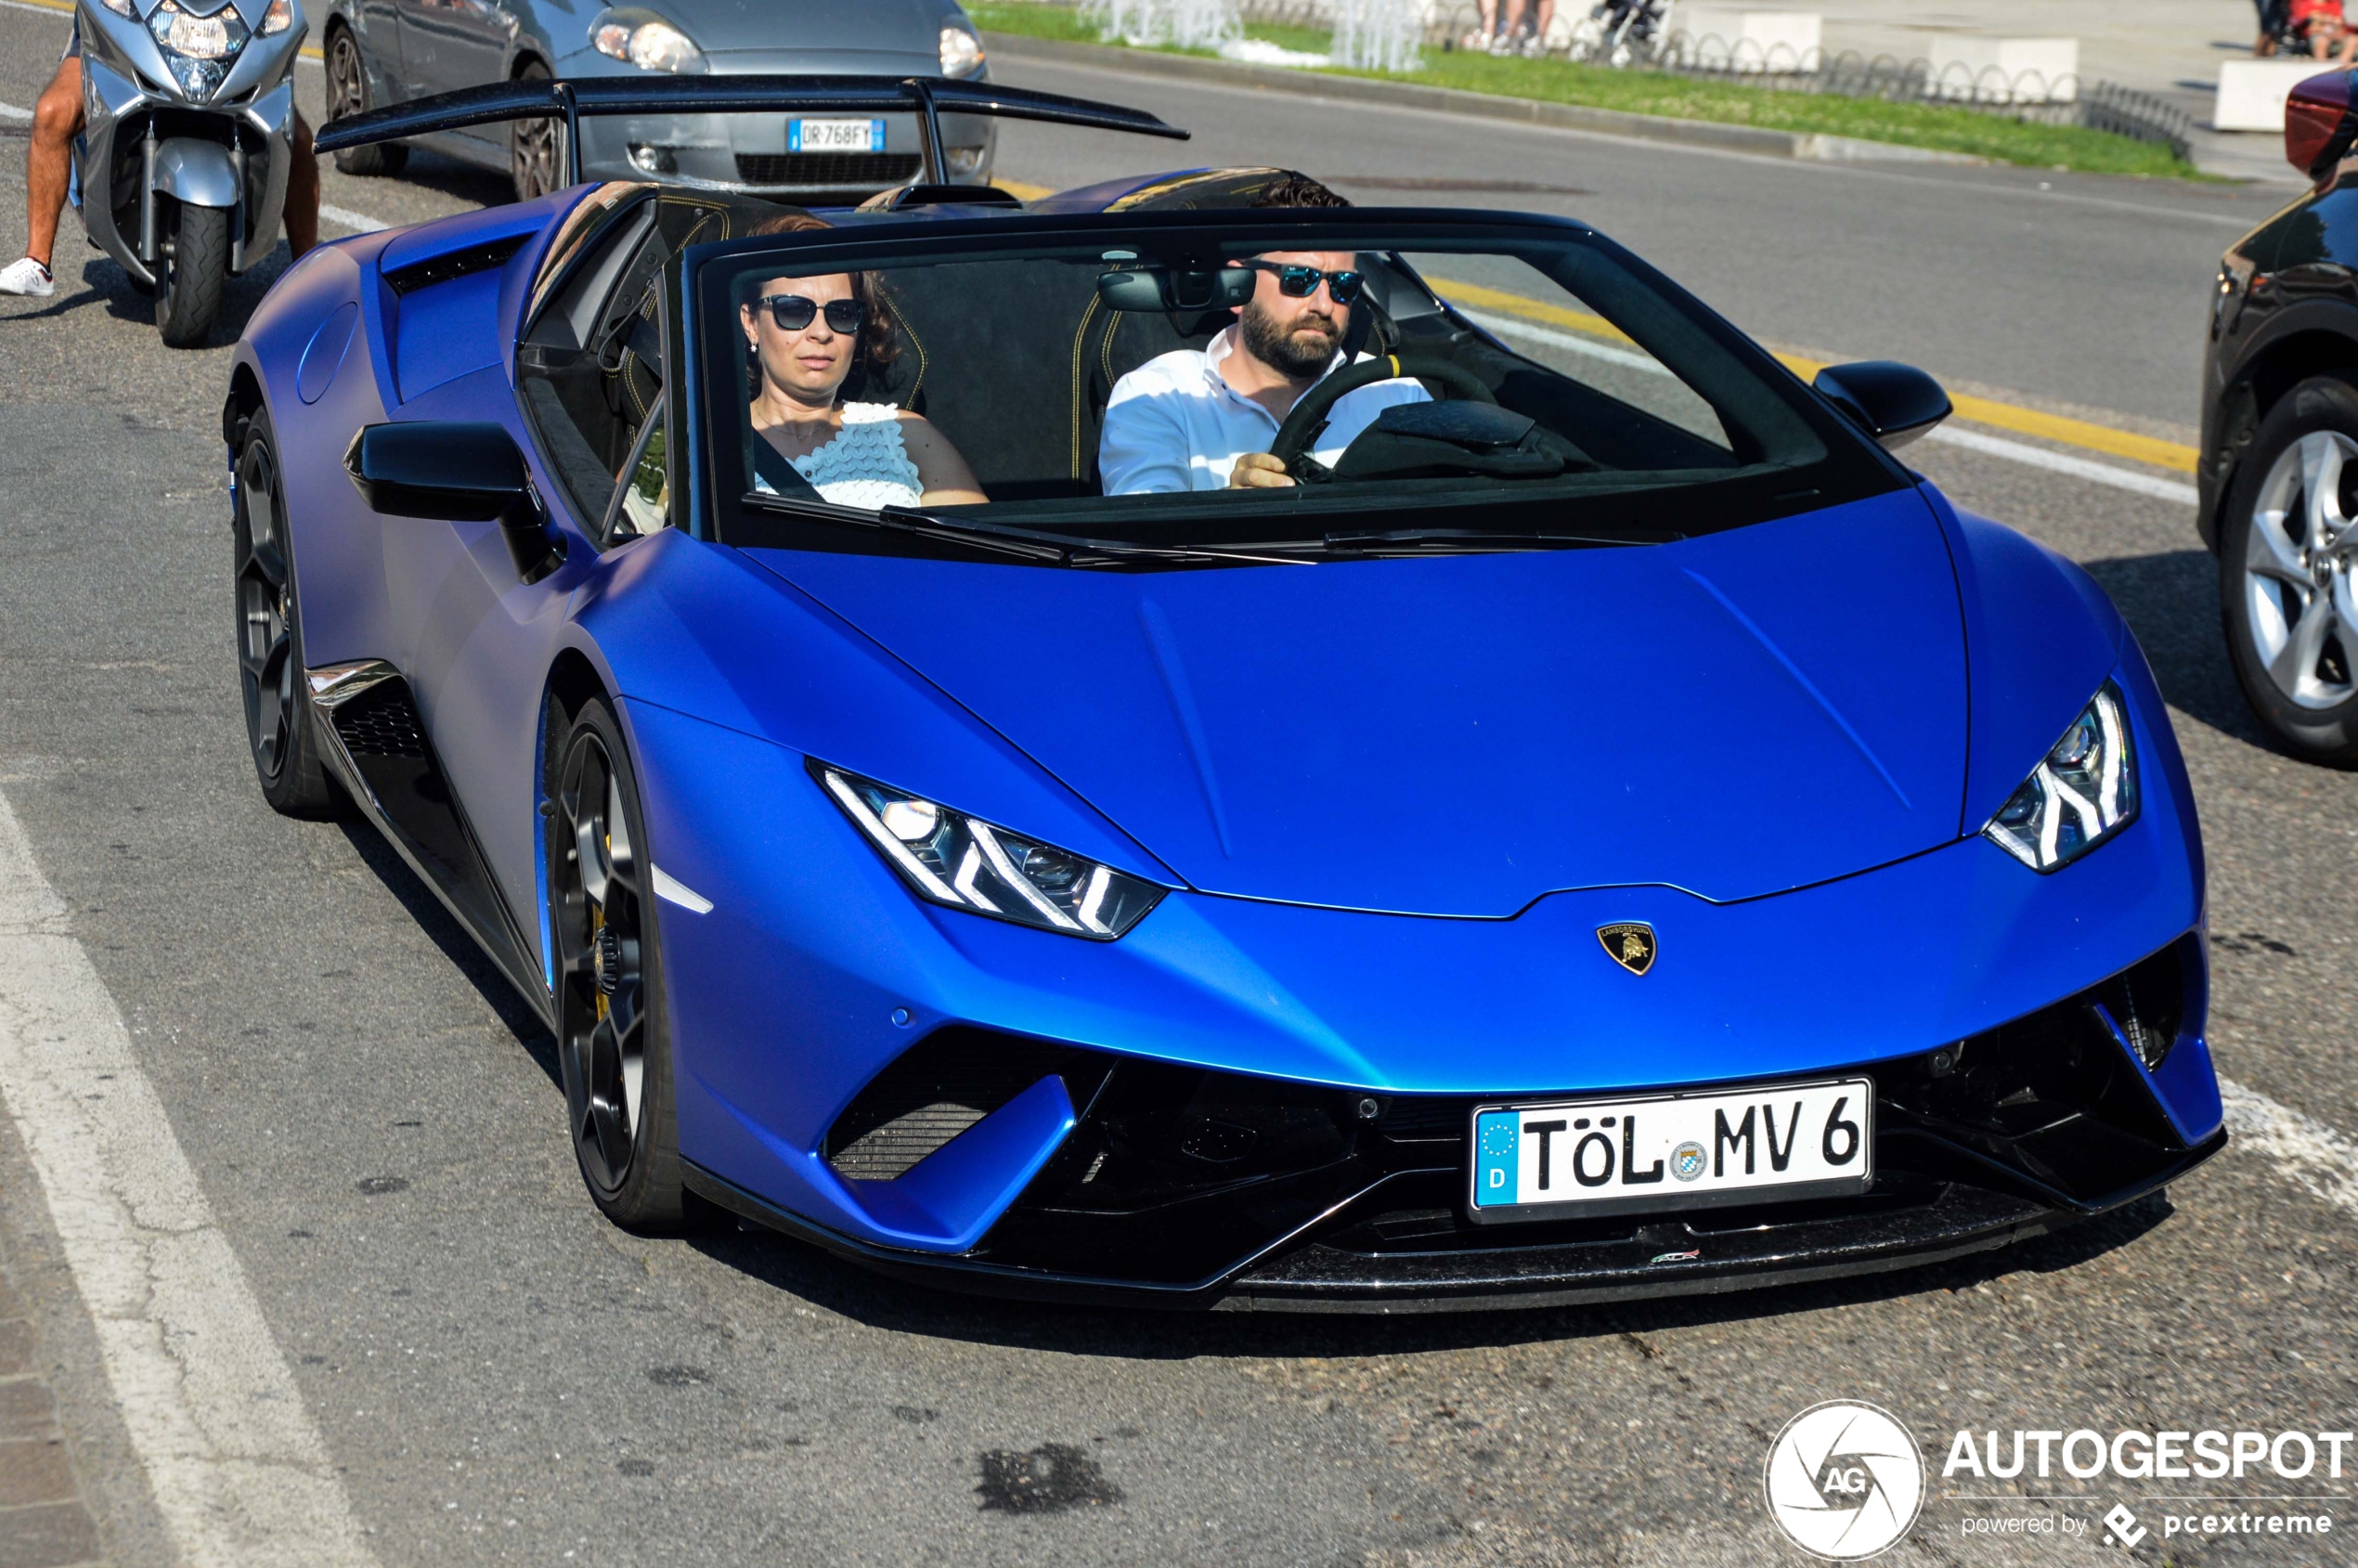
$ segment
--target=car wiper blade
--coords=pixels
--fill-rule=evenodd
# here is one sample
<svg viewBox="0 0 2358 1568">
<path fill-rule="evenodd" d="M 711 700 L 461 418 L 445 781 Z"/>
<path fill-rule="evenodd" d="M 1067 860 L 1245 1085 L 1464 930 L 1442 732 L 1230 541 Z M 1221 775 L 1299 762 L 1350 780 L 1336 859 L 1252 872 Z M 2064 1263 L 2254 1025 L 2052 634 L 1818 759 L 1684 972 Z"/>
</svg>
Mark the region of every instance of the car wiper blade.
<svg viewBox="0 0 2358 1568">
<path fill-rule="evenodd" d="M 1383 550 L 1496 551 L 1536 549 L 1621 548 L 1676 541 L 1686 537 L 1674 531 L 1649 530 L 1612 535 L 1580 535 L 1508 530 L 1430 527 L 1386 530 L 1327 532 L 1321 542 L 1329 551 L 1373 551 Z"/>
<path fill-rule="evenodd" d="M 887 506 L 872 513 L 823 501 L 752 491 L 744 498 L 745 505 L 842 525 L 860 525 L 993 551 L 1046 564 L 1085 566 L 1123 560 L 1197 561 L 1234 564 L 1313 564 L 1298 557 L 1263 554 L 1223 547 L 1150 545 L 1078 537 L 940 514 L 913 508 Z"/>
</svg>

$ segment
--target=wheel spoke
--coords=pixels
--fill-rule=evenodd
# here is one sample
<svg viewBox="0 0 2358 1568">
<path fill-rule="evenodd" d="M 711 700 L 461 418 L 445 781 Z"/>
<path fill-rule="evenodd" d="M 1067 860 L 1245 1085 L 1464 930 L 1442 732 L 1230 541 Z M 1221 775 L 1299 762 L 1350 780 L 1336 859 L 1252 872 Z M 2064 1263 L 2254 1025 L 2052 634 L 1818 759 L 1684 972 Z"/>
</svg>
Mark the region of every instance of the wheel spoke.
<svg viewBox="0 0 2358 1568">
<path fill-rule="evenodd" d="M 2316 686 L 2315 667 L 2334 619 L 2313 602 L 2293 626 L 2285 643 L 2269 664 L 2270 674 L 2282 690 L 2299 698 L 2307 696 Z"/>
<path fill-rule="evenodd" d="M 2300 547 L 2287 535 L 2281 512 L 2273 515 L 2264 510 L 2255 515 L 2247 538 L 2246 569 L 2257 575 L 2293 585 L 2306 591 L 2311 585 L 2310 574 L 2300 557 Z"/>
<path fill-rule="evenodd" d="M 2319 431 L 2305 436 L 2300 445 L 2303 494 L 2302 541 L 2312 551 L 2329 547 L 2346 522 L 2339 498 L 2342 473 L 2350 450 L 2350 444 L 2334 432 Z"/>
</svg>

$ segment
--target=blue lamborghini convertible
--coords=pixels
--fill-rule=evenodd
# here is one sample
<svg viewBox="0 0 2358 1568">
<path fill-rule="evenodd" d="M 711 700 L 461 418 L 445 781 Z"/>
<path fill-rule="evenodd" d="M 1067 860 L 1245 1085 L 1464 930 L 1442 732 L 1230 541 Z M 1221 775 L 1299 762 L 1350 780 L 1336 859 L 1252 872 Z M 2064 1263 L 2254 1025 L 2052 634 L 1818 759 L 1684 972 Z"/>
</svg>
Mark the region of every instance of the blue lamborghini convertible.
<svg viewBox="0 0 2358 1568">
<path fill-rule="evenodd" d="M 365 814 L 547 1021 L 560 1044 L 570 1132 L 591 1198 L 619 1225 L 658 1230 L 733 1213 L 882 1270 L 974 1290 L 1195 1306 L 1386 1310 L 1622 1298 L 1890 1269 L 2000 1246 L 2134 1200 L 2191 1170 L 2225 1141 L 2209 1047 L 2203 860 L 2188 780 L 2147 664 L 2105 594 L 2067 561 L 1950 502 L 1889 454 L 1950 409 L 1925 376 L 1889 363 L 1834 368 L 1809 386 L 1658 272 L 1580 223 L 1497 213 L 1272 204 L 1283 170 L 1195 170 L 1037 200 L 944 183 L 937 128 L 923 183 L 821 214 L 680 188 L 611 182 L 321 247 L 275 285 L 238 347 L 224 422 L 233 473 L 237 629 L 254 764 L 278 810 Z M 1278 486 L 1146 484 L 1126 454 L 1139 387 L 1198 364 L 1263 285 L 1333 299 L 1340 349 L 1268 438 Z M 692 77 L 486 87 L 336 122 L 320 150 L 519 117 L 679 111 L 1010 116 L 1173 136 L 1144 113 L 972 83 Z M 953 480 L 874 494 L 825 485 L 828 463 L 782 439 L 769 343 L 856 342 L 857 403 Z"/>
</svg>

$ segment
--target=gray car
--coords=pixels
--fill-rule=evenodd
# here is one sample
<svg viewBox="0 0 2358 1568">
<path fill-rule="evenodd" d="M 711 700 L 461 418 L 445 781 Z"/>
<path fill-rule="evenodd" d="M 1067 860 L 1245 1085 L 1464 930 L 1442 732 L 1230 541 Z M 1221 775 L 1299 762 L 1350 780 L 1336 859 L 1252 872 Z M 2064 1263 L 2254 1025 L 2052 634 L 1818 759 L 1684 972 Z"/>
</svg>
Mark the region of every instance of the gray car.
<svg viewBox="0 0 2358 1568">
<path fill-rule="evenodd" d="M 576 4 L 571 0 L 330 0 L 322 23 L 330 120 L 460 88 L 524 78 L 579 78 L 647 72 L 872 74 L 987 80 L 987 65 L 976 28 L 953 0 L 666 0 L 660 6 Z M 806 117 L 746 113 L 583 121 L 582 177 L 645 180 L 808 203 L 840 204 L 924 177 L 920 123 L 915 115 Z M 544 119 L 421 137 L 418 144 L 512 175 L 519 201 L 566 184 L 563 122 Z M 942 117 L 946 181 L 988 183 L 994 148 L 991 122 L 976 117 Z M 338 168 L 356 175 L 397 173 L 408 149 L 395 142 L 337 152 Z"/>
</svg>

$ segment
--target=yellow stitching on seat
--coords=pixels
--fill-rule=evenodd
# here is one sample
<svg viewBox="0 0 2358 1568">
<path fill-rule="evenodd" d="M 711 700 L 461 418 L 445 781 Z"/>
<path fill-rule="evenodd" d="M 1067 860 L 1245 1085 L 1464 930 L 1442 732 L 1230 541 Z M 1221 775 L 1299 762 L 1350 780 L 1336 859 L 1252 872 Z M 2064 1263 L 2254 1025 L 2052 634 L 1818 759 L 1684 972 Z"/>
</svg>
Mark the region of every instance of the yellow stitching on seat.
<svg viewBox="0 0 2358 1568">
<path fill-rule="evenodd" d="M 915 347 L 917 354 L 917 374 L 900 406 L 904 409 L 911 408 L 922 389 L 927 370 L 928 357 L 921 338 L 904 315 L 895 312 L 895 319 L 900 329 Z"/>
<path fill-rule="evenodd" d="M 1078 482 L 1082 476 L 1081 458 L 1081 410 L 1082 399 L 1082 367 L 1085 356 L 1085 343 L 1089 327 L 1099 306 L 1100 298 L 1093 292 L 1086 305 L 1073 341 L 1070 381 L 1070 477 Z"/>
</svg>

